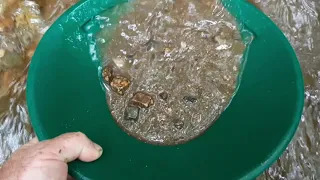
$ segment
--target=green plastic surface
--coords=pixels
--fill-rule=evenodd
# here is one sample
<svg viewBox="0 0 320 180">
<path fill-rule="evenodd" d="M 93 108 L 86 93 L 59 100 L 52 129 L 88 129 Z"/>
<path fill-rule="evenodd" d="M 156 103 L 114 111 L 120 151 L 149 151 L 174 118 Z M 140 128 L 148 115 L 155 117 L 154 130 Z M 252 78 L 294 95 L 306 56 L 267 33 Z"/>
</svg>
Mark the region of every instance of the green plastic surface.
<svg viewBox="0 0 320 180">
<path fill-rule="evenodd" d="M 113 180 L 169 180 L 173 179 L 194 180 L 216 179 L 220 180 L 239 179 L 253 179 L 271 165 L 284 151 L 294 134 L 299 123 L 302 111 L 304 93 L 302 75 L 298 61 L 292 48 L 283 34 L 270 19 L 252 5 L 241 0 L 223 0 L 223 3 L 242 25 L 254 33 L 255 37 L 251 45 L 247 48 L 239 87 L 231 103 L 218 120 L 201 136 L 183 145 L 171 146 L 157 146 L 144 143 L 126 134 L 113 120 L 107 106 L 105 93 L 100 83 L 97 65 L 100 61 L 93 61 L 92 46 L 89 42 L 90 37 L 83 27 L 96 15 L 118 4 L 120 0 L 89 0 L 79 2 L 58 19 L 46 33 L 42 39 L 34 55 L 30 66 L 27 85 L 27 102 L 32 124 L 40 140 L 52 138 L 66 132 L 81 131 L 104 148 L 104 154 L 100 159 L 92 163 L 74 162 L 69 164 L 69 173 L 78 179 Z"/>
</svg>

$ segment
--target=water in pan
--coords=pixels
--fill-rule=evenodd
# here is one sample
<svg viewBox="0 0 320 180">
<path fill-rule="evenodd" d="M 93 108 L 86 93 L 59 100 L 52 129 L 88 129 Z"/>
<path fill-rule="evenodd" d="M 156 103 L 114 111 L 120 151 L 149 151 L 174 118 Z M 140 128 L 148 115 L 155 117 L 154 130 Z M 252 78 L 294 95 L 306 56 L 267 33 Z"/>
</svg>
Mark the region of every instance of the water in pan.
<svg viewBox="0 0 320 180">
<path fill-rule="evenodd" d="M 168 0 L 135 0 L 133 6 L 125 16 L 121 17 L 119 25 L 111 36 L 110 44 L 101 51 L 105 53 L 105 65 L 108 70 L 105 75 L 107 86 L 111 85 L 108 92 L 108 102 L 113 115 L 118 123 L 125 131 L 139 139 L 152 143 L 170 145 L 184 142 L 194 138 L 206 130 L 223 111 L 232 97 L 236 86 L 240 63 L 245 46 L 241 40 L 240 34 L 232 17 L 220 4 L 211 0 L 178 0 L 174 1 Z M 118 90 L 116 81 L 120 80 L 116 76 L 126 76 L 128 89 Z M 104 32 L 98 36 L 100 40 L 104 38 Z"/>
<path fill-rule="evenodd" d="M 294 139 L 280 159 L 258 179 L 277 180 L 299 180 L 303 179 L 310 180 L 320 178 L 320 168 L 319 146 L 320 140 L 319 133 L 319 122 L 320 116 L 319 112 L 320 90 L 320 52 L 318 48 L 320 41 L 319 6 L 319 1 L 315 0 L 256 0 L 257 5 L 273 19 L 276 23 L 285 33 L 294 47 L 298 56 L 304 72 L 306 92 L 305 97 L 305 108 L 301 123 L 297 133 Z M 1 113 L 0 126 L 0 164 L 4 162 L 17 148 L 28 141 L 32 135 L 32 129 L 29 123 L 25 101 L 25 84 L 26 70 L 29 59 L 26 59 L 19 67 L 15 66 L 12 69 L 1 72 L 1 88 L 0 109 Z M 33 10 L 40 10 L 40 19 L 43 19 L 44 27 L 48 27 L 53 20 L 75 1 L 59 0 L 49 0 L 47 1 L 39 1 L 43 3 L 38 7 L 35 2 L 32 4 Z M 5 42 L 16 42 L 9 38 L 16 34 L 12 32 L 6 33 L 2 33 L 1 28 L 4 23 L 10 30 L 10 20 L 17 9 L 13 2 L 32 2 L 34 1 L 12 0 L 2 0 L 0 3 L 0 29 L 1 43 L 3 38 L 9 40 Z M 14 51 L 22 57 L 28 48 L 22 49 Z M 41 36 L 44 31 L 35 31 Z M 19 42 L 14 47 L 21 47 Z M 6 16 L 3 16 L 5 10 L 8 12 Z M 34 47 L 29 48 L 34 50 Z M 5 23 L 3 19 L 7 20 Z"/>
</svg>

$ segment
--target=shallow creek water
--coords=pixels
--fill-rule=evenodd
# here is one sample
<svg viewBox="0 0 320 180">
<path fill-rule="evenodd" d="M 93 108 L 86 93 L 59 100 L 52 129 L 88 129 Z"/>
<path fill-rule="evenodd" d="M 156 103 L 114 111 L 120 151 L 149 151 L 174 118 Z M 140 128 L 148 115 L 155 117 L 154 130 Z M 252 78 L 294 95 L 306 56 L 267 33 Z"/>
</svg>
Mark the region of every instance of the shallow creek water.
<svg viewBox="0 0 320 180">
<path fill-rule="evenodd" d="M 279 160 L 263 174 L 258 179 L 278 180 L 279 179 L 289 180 L 312 179 L 320 179 L 320 136 L 319 132 L 320 124 L 320 50 L 317 48 L 320 44 L 320 28 L 319 19 L 320 3 L 316 0 L 255 0 L 256 4 L 282 29 L 290 41 L 296 51 L 303 69 L 306 90 L 305 97 L 305 106 L 304 111 L 299 128 L 294 139 Z M 0 72 L 0 165 L 20 146 L 28 141 L 33 135 L 32 127 L 29 122 L 25 100 L 25 89 L 26 75 L 29 61 L 38 40 L 56 17 L 57 17 L 75 1 L 69 0 L 59 0 L 37 1 L 11 0 L 1 0 L 0 5 L 0 49 L 5 49 L 6 53 L 0 50 Z"/>
</svg>

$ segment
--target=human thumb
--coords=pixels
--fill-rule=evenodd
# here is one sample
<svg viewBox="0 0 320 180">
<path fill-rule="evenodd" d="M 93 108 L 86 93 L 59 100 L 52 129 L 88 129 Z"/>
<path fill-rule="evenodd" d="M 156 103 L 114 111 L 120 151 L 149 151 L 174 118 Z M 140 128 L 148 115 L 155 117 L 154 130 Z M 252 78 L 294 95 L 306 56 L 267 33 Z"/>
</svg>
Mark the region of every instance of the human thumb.
<svg viewBox="0 0 320 180">
<path fill-rule="evenodd" d="M 54 151 L 58 156 L 59 160 L 66 162 L 70 162 L 76 159 L 78 159 L 85 162 L 90 162 L 95 160 L 99 158 L 102 154 L 102 150 L 101 146 L 98 145 L 91 141 L 87 136 L 80 132 L 75 132 L 77 133 L 70 133 L 64 134 L 49 141 L 46 147 L 50 151 Z"/>
</svg>

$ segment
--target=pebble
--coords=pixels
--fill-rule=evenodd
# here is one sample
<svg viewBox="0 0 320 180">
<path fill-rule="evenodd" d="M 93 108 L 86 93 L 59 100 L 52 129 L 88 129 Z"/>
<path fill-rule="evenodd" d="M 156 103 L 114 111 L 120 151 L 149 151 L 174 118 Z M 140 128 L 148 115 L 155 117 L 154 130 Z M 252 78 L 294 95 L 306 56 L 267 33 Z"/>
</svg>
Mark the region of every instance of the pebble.
<svg viewBox="0 0 320 180">
<path fill-rule="evenodd" d="M 139 117 L 139 115 L 140 109 L 138 107 L 132 106 L 127 106 L 125 110 L 124 117 L 125 120 L 132 121 L 137 121 Z"/>
<path fill-rule="evenodd" d="M 112 68 L 109 66 L 108 66 L 104 68 L 102 72 L 102 76 L 105 82 L 105 83 L 109 84 L 111 82 L 112 78 Z"/>
<path fill-rule="evenodd" d="M 131 104 L 138 107 L 143 108 L 148 108 L 154 104 L 154 100 L 153 100 L 152 96 L 144 92 L 138 92 L 134 94 L 131 100 Z"/>
<path fill-rule="evenodd" d="M 197 100 L 198 99 L 194 96 L 185 96 L 184 95 L 183 100 L 189 103 L 195 103 Z"/>
<path fill-rule="evenodd" d="M 169 95 L 168 94 L 167 92 L 161 92 L 159 95 L 159 96 L 161 99 L 166 101 L 167 100 Z"/>
<path fill-rule="evenodd" d="M 110 84 L 112 90 L 118 94 L 120 95 L 124 95 L 125 92 L 129 87 L 131 83 L 130 80 L 124 77 L 117 75 L 116 76 L 112 78 L 112 80 Z"/>
<path fill-rule="evenodd" d="M 178 119 L 174 120 L 174 125 L 176 129 L 181 130 L 184 126 L 184 122 Z"/>
</svg>

